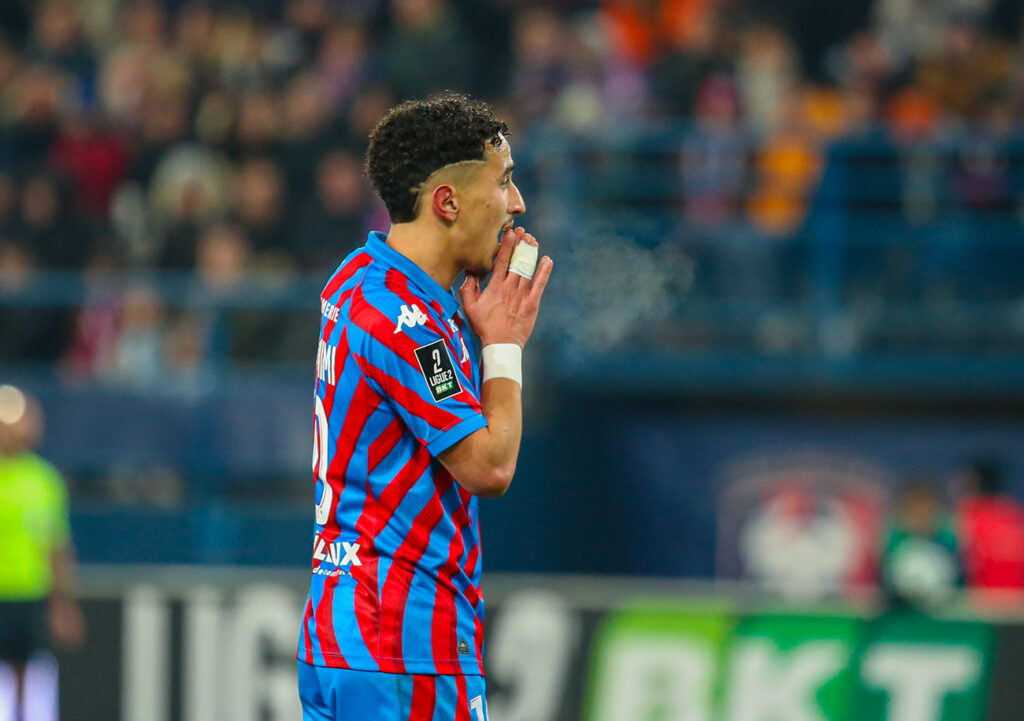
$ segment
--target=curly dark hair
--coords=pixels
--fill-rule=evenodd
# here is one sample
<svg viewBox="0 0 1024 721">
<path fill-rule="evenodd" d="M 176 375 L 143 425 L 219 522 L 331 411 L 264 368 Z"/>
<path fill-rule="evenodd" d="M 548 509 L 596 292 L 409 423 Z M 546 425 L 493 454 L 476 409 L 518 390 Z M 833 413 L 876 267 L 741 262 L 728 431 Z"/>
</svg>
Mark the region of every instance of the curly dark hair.
<svg viewBox="0 0 1024 721">
<path fill-rule="evenodd" d="M 409 222 L 415 219 L 417 196 L 412 190 L 424 182 L 433 172 L 447 165 L 463 161 L 483 159 L 487 144 L 500 145 L 500 135 L 508 132 L 507 123 L 495 118 L 489 104 L 456 93 L 446 92 L 421 101 L 406 101 L 391 109 L 377 124 L 370 135 L 365 164 L 367 175 L 387 208 L 393 223 Z"/>
</svg>

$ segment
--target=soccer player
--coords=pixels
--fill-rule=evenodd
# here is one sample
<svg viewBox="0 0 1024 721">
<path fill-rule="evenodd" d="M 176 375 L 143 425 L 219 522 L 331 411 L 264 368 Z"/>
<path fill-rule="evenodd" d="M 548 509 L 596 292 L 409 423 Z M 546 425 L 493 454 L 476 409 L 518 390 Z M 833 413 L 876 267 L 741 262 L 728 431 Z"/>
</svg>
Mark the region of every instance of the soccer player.
<svg viewBox="0 0 1024 721">
<path fill-rule="evenodd" d="M 306 721 L 487 721 L 482 659 L 484 610 L 477 498 L 502 496 L 513 479 L 522 432 L 521 352 L 532 332 L 553 261 L 545 255 L 531 279 L 508 270 L 518 243 L 538 244 L 530 234 L 512 225 L 526 205 L 512 180 L 513 164 L 505 123 L 495 119 L 488 105 L 447 93 L 422 102 L 406 102 L 392 109 L 372 131 L 366 159 L 367 172 L 393 222 L 387 235 L 375 232 L 341 264 L 322 293 L 314 420 L 315 527 L 311 589 L 305 605 L 298 650 L 299 690 Z M 451 287 L 459 272 L 465 271 L 461 310 Z M 478 361 L 473 335 L 483 347 Z"/>
</svg>

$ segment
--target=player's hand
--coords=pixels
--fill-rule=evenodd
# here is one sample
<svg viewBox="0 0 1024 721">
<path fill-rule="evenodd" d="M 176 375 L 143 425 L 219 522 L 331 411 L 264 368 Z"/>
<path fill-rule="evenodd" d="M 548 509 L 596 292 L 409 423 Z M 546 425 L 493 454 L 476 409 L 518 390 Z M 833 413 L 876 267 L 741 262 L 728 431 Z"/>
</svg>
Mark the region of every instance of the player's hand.
<svg viewBox="0 0 1024 721">
<path fill-rule="evenodd" d="M 84 617 L 78 604 L 74 599 L 57 594 L 50 597 L 49 608 L 49 622 L 51 634 L 54 640 L 59 646 L 67 648 L 76 648 L 82 644 L 86 635 L 86 626 Z"/>
<path fill-rule="evenodd" d="M 536 321 L 541 299 L 553 267 L 553 262 L 549 256 L 542 257 L 531 280 L 508 271 L 515 245 L 520 242 L 539 245 L 533 236 L 520 227 L 505 232 L 497 254 L 489 283 L 482 292 L 477 276 L 468 274 L 460 289 L 467 318 L 474 332 L 484 346 L 496 343 L 514 343 L 523 348 L 532 333 Z"/>
</svg>

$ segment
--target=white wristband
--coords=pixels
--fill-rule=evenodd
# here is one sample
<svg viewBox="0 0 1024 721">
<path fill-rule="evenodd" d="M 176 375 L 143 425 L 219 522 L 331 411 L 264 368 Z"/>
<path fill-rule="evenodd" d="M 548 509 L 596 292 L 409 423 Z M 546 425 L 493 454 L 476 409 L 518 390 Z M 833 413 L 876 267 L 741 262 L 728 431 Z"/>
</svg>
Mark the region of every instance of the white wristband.
<svg viewBox="0 0 1024 721">
<path fill-rule="evenodd" d="M 512 343 L 497 343 L 485 346 L 482 350 L 483 374 L 483 382 L 496 378 L 505 378 L 510 379 L 522 386 L 522 349 L 519 345 Z"/>
</svg>

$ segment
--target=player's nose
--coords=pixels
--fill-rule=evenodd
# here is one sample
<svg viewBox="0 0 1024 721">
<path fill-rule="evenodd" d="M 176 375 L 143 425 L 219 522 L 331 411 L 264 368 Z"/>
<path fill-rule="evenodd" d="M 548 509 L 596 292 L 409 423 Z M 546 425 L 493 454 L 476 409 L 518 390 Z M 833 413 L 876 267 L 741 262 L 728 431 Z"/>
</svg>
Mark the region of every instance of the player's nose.
<svg viewBox="0 0 1024 721">
<path fill-rule="evenodd" d="M 526 208 L 524 199 L 518 188 L 514 183 L 510 183 L 509 204 L 508 211 L 510 215 L 517 215 L 525 213 Z"/>
</svg>

